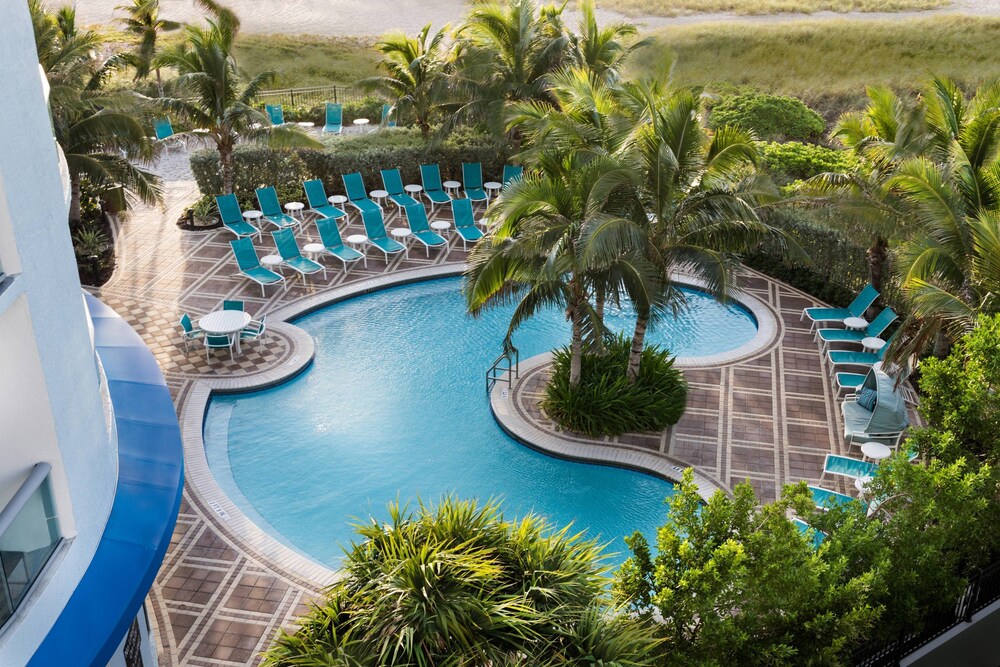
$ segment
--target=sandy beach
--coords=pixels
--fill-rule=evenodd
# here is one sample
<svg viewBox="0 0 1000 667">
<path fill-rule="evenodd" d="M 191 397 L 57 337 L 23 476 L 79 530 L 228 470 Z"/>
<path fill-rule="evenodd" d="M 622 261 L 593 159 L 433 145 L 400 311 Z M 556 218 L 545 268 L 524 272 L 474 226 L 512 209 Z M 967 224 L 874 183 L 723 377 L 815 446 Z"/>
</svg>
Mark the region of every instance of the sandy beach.
<svg viewBox="0 0 1000 667">
<path fill-rule="evenodd" d="M 230 0 L 226 4 L 233 8 L 241 19 L 244 33 L 308 34 L 326 36 L 377 36 L 394 29 L 414 33 L 427 23 L 437 26 L 460 22 L 468 6 L 463 0 Z M 845 13 L 823 12 L 812 14 L 784 14 L 761 16 L 744 16 L 729 14 L 702 14 L 674 17 L 630 17 L 633 22 L 646 29 L 670 25 L 718 21 L 779 22 L 808 18 L 819 19 L 892 19 L 952 12 L 980 15 L 1000 15 L 1000 0 L 957 0 L 945 9 L 922 12 L 874 13 L 849 12 Z M 113 8 L 123 0 L 76 0 L 77 18 L 83 25 L 110 24 L 117 14 Z M 162 17 L 187 22 L 196 20 L 201 14 L 190 0 L 160 0 Z M 627 18 L 615 12 L 598 10 L 598 18 L 602 22 Z M 570 21 L 575 19 L 570 11 Z"/>
</svg>

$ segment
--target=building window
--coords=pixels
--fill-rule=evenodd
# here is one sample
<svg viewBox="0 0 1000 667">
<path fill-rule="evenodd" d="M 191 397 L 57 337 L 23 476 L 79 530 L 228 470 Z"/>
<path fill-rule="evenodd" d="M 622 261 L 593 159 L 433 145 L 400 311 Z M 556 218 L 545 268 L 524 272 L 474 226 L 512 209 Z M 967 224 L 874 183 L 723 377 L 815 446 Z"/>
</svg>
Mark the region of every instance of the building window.
<svg viewBox="0 0 1000 667">
<path fill-rule="evenodd" d="M 49 481 L 49 472 L 51 468 L 48 464 L 37 464 L 14 496 L 0 514 L 0 627 L 7 622 L 24 599 L 61 541 L 61 534 Z"/>
</svg>

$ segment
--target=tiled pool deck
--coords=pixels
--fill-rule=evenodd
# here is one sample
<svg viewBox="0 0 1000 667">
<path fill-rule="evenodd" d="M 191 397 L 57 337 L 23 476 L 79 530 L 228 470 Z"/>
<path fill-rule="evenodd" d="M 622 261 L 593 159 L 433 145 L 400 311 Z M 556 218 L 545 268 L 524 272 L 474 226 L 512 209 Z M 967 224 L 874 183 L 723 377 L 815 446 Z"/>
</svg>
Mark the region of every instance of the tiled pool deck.
<svg viewBox="0 0 1000 667">
<path fill-rule="evenodd" d="M 121 223 L 117 241 L 119 267 L 111 282 L 95 292 L 137 329 L 158 359 L 181 415 L 189 401 L 203 401 L 208 385 L 248 383 L 281 374 L 282 370 L 301 366 L 312 350 L 294 328 L 276 323 L 275 332 L 260 349 L 252 343 L 234 360 L 218 351 L 208 363 L 201 345 L 193 344 L 187 352 L 178 337 L 177 321 L 184 311 L 196 317 L 220 307 L 223 298 L 245 299 L 250 313 L 288 313 L 334 295 L 359 282 L 388 277 L 411 269 L 461 267 L 466 255 L 454 238 L 448 252 L 413 250 L 409 259 L 398 256 L 387 263 L 370 254 L 367 268 L 358 266 L 346 274 L 330 262 L 327 280 L 317 279 L 304 287 L 298 278 L 287 291 L 271 289 L 263 299 L 258 286 L 236 276 L 226 231 L 183 232 L 174 223 L 184 207 L 199 196 L 193 182 L 167 182 L 165 209 L 141 209 Z M 774 313 L 778 334 L 764 350 L 721 367 L 685 369 L 691 388 L 687 412 L 677 425 L 663 434 L 623 436 L 603 444 L 692 464 L 727 487 L 748 478 L 762 500 L 774 499 L 783 484 L 801 479 L 818 480 L 825 453 L 842 451 L 837 406 L 817 348 L 806 326 L 798 322 L 801 309 L 817 302 L 786 285 L 755 274 L 747 278 L 744 288 Z M 159 635 L 162 665 L 205 666 L 254 664 L 278 627 L 287 627 L 328 579 L 309 577 L 269 555 L 238 529 L 226 509 L 199 489 L 188 458 L 188 480 L 172 544 L 150 595 L 152 616 Z M 532 404 L 544 380 L 543 367 L 523 375 L 516 408 L 524 418 L 543 428 L 551 426 Z M 396 223 L 397 213 L 388 209 L 390 227 Z M 307 225 L 304 235 L 315 237 L 315 226 Z"/>
</svg>

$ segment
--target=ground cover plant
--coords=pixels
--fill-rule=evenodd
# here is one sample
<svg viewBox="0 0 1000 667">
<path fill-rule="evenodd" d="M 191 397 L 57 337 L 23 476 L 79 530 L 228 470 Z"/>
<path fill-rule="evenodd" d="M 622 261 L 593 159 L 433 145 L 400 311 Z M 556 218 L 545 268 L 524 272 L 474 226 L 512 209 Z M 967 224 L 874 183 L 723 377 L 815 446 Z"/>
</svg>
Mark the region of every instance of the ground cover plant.
<svg viewBox="0 0 1000 667">
<path fill-rule="evenodd" d="M 643 348 L 641 361 L 642 373 L 636 383 L 630 383 L 627 374 L 631 341 L 620 335 L 607 341 L 601 351 L 584 353 L 580 384 L 574 388 L 569 382 L 570 354 L 567 348 L 554 351 L 551 376 L 541 405 L 546 413 L 564 428 L 594 437 L 632 432 L 659 431 L 678 422 L 684 411 L 688 387 L 681 371 L 674 366 L 674 358 L 665 350 L 654 346 Z"/>
</svg>

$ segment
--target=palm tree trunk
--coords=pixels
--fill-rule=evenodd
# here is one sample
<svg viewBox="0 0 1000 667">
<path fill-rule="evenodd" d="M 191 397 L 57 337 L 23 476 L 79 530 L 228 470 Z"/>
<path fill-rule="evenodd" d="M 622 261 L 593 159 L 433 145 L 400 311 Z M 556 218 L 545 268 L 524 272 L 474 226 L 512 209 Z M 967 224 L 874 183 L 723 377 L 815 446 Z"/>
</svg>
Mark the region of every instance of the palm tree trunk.
<svg viewBox="0 0 1000 667">
<path fill-rule="evenodd" d="M 222 181 L 222 194 L 231 194 L 233 191 L 234 177 L 233 169 L 232 148 L 226 144 L 219 144 L 218 147 L 220 162 Z"/>
<path fill-rule="evenodd" d="M 938 331 L 935 337 L 933 348 L 933 356 L 940 359 L 947 357 L 950 351 L 951 346 L 949 338 L 946 331 L 942 329 Z"/>
<path fill-rule="evenodd" d="M 582 364 L 583 342 L 581 317 L 579 307 L 573 306 L 572 327 L 571 357 L 569 382 L 571 387 L 577 387 L 580 383 L 582 372 Z"/>
<path fill-rule="evenodd" d="M 161 72 L 159 68 L 155 69 L 156 80 L 157 84 L 158 96 L 162 98 L 164 95 L 164 89 L 163 85 Z"/>
<path fill-rule="evenodd" d="M 645 337 L 648 323 L 648 313 L 639 313 L 637 317 L 629 355 L 629 360 L 627 372 L 627 379 L 630 384 L 635 384 L 640 374 L 641 355 L 643 350 Z"/>
<path fill-rule="evenodd" d="M 81 221 L 82 216 L 81 209 L 81 199 L 82 195 L 81 184 L 79 175 L 71 175 L 71 197 L 69 211 L 69 224 L 71 229 L 76 227 Z"/>
</svg>

